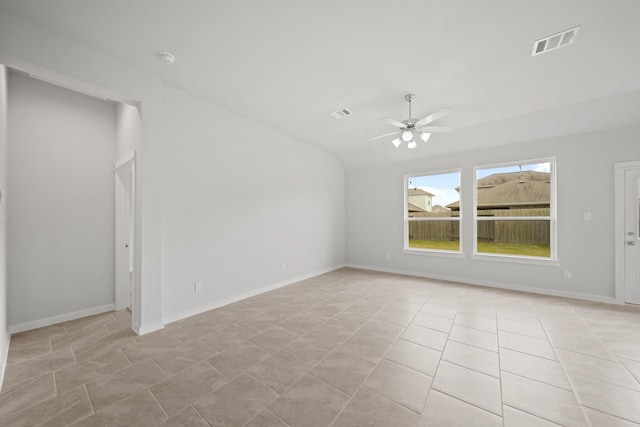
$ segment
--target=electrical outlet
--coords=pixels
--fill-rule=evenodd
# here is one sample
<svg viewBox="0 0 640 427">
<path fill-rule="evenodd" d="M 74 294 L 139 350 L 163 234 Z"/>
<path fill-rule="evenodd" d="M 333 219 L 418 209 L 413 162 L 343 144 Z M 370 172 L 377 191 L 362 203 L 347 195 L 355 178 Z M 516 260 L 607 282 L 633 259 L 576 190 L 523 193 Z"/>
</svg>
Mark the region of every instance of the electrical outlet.
<svg viewBox="0 0 640 427">
<path fill-rule="evenodd" d="M 391 260 L 391 254 L 387 254 L 386 257 L 387 260 Z"/>
<path fill-rule="evenodd" d="M 194 285 L 194 292 L 198 292 L 202 291 L 203 282 L 195 282 Z"/>
<path fill-rule="evenodd" d="M 571 279 L 572 277 L 572 272 L 568 270 L 565 270 L 563 273 L 563 277 L 566 279 Z"/>
<path fill-rule="evenodd" d="M 590 212 L 585 212 L 584 211 L 583 216 L 584 221 L 591 221 L 592 219 L 592 213 Z"/>
<path fill-rule="evenodd" d="M 284 271 L 282 272 L 286 271 L 286 265 L 287 264 L 283 263 L 281 265 L 281 271 Z"/>
<path fill-rule="evenodd" d="M 299 260 L 296 259 L 295 262 L 295 269 L 298 269 L 299 267 Z"/>
</svg>

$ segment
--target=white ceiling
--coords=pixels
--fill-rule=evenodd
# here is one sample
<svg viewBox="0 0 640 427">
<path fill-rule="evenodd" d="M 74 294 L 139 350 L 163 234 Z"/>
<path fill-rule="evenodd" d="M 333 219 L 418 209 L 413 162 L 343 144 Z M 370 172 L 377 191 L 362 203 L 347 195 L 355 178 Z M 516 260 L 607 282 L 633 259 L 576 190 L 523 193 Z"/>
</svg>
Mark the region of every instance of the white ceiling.
<svg viewBox="0 0 640 427">
<path fill-rule="evenodd" d="M 640 1 L 634 0 L 265 0 L 0 0 L 0 8 L 158 76 L 167 83 L 297 139 L 335 153 L 348 169 L 427 156 L 640 123 Z M 395 130 L 379 118 L 406 119 L 408 111 L 403 95 L 415 92 L 413 115 L 420 118 L 442 107 L 450 107 L 454 113 L 435 124 L 457 126 L 455 134 L 436 134 L 416 150 L 395 149 L 387 138 L 369 142 L 368 138 Z M 581 24 L 580 31 L 573 45 L 531 58 L 533 41 Z M 166 49 L 178 58 L 173 66 L 165 66 L 156 55 Z M 345 107 L 354 111 L 353 116 L 339 121 L 329 116 L 330 112 Z"/>
</svg>

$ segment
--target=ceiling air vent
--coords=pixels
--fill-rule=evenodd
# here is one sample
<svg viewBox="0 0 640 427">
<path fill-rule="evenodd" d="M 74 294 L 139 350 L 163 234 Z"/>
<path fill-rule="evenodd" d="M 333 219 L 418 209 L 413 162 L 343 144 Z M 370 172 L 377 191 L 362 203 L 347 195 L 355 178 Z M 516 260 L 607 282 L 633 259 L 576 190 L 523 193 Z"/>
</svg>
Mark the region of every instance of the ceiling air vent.
<svg viewBox="0 0 640 427">
<path fill-rule="evenodd" d="M 570 45 L 574 40 L 580 26 L 578 26 L 559 33 L 546 37 L 535 42 L 533 47 L 532 56 L 535 56 L 558 48 Z"/>
<path fill-rule="evenodd" d="M 333 117 L 337 119 L 341 119 L 352 115 L 353 114 L 349 109 L 345 108 L 334 111 L 330 115 Z"/>
</svg>

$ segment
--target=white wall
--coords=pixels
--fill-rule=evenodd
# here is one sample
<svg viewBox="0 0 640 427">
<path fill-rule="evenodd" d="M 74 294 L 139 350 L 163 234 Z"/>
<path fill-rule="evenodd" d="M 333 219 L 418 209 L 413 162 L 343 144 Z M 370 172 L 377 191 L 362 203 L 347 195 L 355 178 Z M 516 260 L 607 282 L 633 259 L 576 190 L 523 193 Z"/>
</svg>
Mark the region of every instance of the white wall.
<svg viewBox="0 0 640 427">
<path fill-rule="evenodd" d="M 166 145 L 165 150 L 162 243 L 163 317 L 170 321 L 270 287 L 334 268 L 344 263 L 344 170 L 335 157 L 177 90 L 166 87 L 164 91 Z M 194 293 L 194 281 L 203 281 L 203 291 Z M 286 271 L 280 268 L 284 262 Z"/>
<path fill-rule="evenodd" d="M 7 288 L 7 228 L 8 180 L 7 121 L 7 70 L 5 66 L 0 64 L 0 190 L 4 198 L 0 202 L 0 389 L 2 386 L 2 381 L 7 358 L 9 343 L 7 316 L 7 300 L 6 296 Z"/>
<path fill-rule="evenodd" d="M 632 127 L 601 132 L 576 135 L 484 150 L 463 152 L 456 155 L 443 156 L 349 172 L 347 178 L 347 261 L 349 265 L 442 278 L 471 283 L 492 285 L 609 301 L 614 297 L 614 235 L 613 165 L 617 162 L 640 160 L 639 127 Z M 473 166 L 549 157 L 557 157 L 558 223 L 558 257 L 561 265 L 550 266 L 530 265 L 470 259 L 473 221 L 469 214 L 463 220 L 462 225 L 466 238 L 464 242 L 465 259 L 458 259 L 402 253 L 403 244 L 404 174 L 409 174 L 462 168 L 462 184 L 468 189 L 473 187 Z M 467 191 L 463 196 L 463 205 L 472 206 L 472 191 Z M 572 279 L 563 279 L 563 270 L 572 270 Z M 583 212 L 592 212 L 592 221 L 584 221 Z M 386 259 L 386 254 L 391 254 L 391 260 Z"/>
<path fill-rule="evenodd" d="M 9 73 L 8 121 L 9 137 L 9 191 L 13 196 L 9 206 L 8 259 L 8 281 L 9 323 L 14 330 L 23 330 L 27 326 L 39 326 L 44 319 L 55 318 L 77 312 L 85 313 L 107 309 L 114 301 L 114 196 L 113 169 L 116 126 L 115 104 L 104 101 L 14 73 Z"/>
</svg>

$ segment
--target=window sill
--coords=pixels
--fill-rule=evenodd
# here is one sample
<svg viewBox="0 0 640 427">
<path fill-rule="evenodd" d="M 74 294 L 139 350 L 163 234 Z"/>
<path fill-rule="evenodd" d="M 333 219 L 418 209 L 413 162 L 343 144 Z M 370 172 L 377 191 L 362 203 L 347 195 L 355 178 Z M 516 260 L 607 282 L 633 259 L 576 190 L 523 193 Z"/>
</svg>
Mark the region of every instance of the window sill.
<svg viewBox="0 0 640 427">
<path fill-rule="evenodd" d="M 561 264 L 558 259 L 519 256 L 494 254 L 485 254 L 475 253 L 470 256 L 472 260 L 513 263 L 534 265 L 549 266 L 560 266 Z"/>
<path fill-rule="evenodd" d="M 440 250 L 418 249 L 408 249 L 406 248 L 402 250 L 404 254 L 415 255 L 444 257 L 448 258 L 463 259 L 465 258 L 465 254 L 460 251 L 446 251 Z"/>
</svg>

